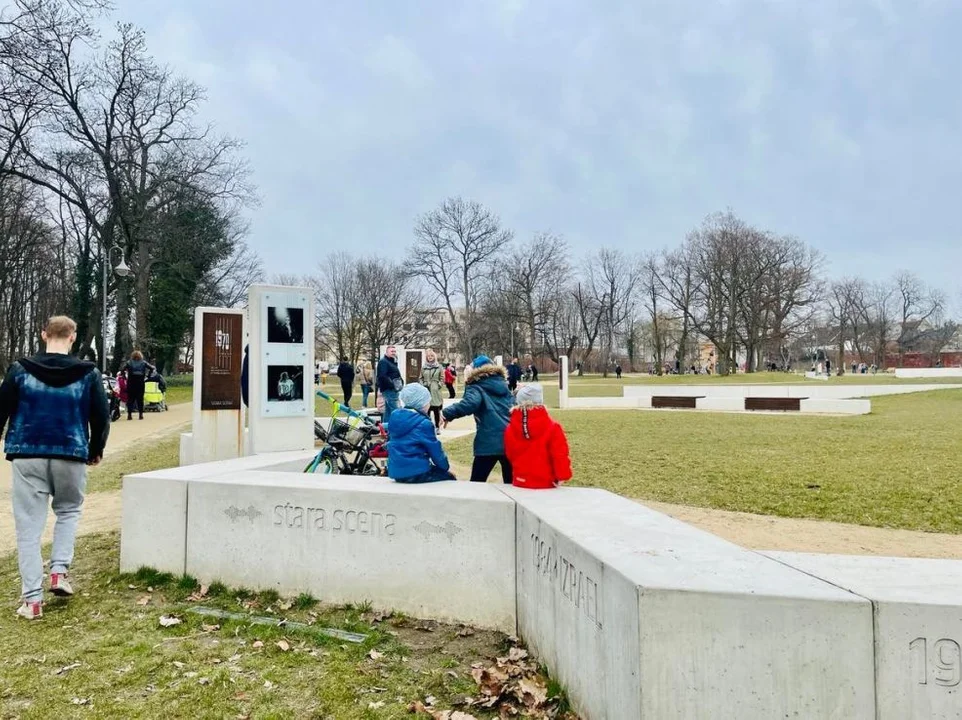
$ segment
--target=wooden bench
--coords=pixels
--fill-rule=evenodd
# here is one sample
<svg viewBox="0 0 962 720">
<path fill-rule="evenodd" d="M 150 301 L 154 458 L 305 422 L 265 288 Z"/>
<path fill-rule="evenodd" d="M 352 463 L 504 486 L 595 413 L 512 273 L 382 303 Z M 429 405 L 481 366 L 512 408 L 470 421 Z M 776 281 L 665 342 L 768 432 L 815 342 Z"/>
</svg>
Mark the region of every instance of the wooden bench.
<svg viewBox="0 0 962 720">
<path fill-rule="evenodd" d="M 791 411 L 798 412 L 801 408 L 800 403 L 803 398 L 767 397 L 745 397 L 745 410 L 752 411 Z"/>
<path fill-rule="evenodd" d="M 696 402 L 701 396 L 652 396 L 651 408 L 657 408 L 692 409 L 696 408 Z"/>
</svg>

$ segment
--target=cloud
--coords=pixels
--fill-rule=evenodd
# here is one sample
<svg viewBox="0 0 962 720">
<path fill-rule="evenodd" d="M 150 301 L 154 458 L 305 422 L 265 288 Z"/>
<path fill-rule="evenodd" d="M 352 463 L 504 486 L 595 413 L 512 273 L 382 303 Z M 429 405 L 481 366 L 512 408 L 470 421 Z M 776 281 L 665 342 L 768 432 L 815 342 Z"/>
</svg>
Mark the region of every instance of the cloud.
<svg viewBox="0 0 962 720">
<path fill-rule="evenodd" d="M 377 44 L 367 58 L 367 66 L 375 74 L 395 80 L 404 88 L 410 90 L 423 90 L 431 84 L 432 78 L 431 73 L 414 50 L 400 38 L 394 35 L 385 35 Z"/>
</svg>

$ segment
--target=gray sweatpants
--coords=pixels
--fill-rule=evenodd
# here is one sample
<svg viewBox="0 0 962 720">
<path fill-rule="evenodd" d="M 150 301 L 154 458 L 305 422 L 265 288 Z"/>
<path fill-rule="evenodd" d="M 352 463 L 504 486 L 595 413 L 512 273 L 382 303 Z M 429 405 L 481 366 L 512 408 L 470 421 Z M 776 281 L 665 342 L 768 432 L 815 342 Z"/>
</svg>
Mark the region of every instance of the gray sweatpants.
<svg viewBox="0 0 962 720">
<path fill-rule="evenodd" d="M 48 504 L 52 497 L 52 507 L 56 517 L 51 554 L 51 573 L 66 573 L 73 559 L 75 539 L 86 487 L 87 469 L 85 463 L 56 459 L 14 459 L 13 464 L 12 499 L 18 549 L 18 560 L 22 586 L 22 593 L 24 601 L 37 601 L 42 598 L 44 573 L 41 552 L 41 541 L 46 523 Z"/>
</svg>

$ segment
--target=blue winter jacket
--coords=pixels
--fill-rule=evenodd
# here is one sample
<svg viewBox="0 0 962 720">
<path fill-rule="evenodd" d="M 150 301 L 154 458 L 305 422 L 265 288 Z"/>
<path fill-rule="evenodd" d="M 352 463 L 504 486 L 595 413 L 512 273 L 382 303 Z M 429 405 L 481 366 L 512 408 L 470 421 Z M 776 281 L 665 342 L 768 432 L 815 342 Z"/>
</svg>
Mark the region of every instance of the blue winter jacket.
<svg viewBox="0 0 962 720">
<path fill-rule="evenodd" d="M 388 476 L 393 479 L 405 479 L 421 475 L 429 471 L 432 464 L 443 470 L 449 470 L 449 462 L 436 435 L 434 424 L 427 416 L 413 409 L 403 408 L 395 411 L 391 414 L 389 438 L 387 445 L 388 453 Z"/>
<path fill-rule="evenodd" d="M 22 359 L 11 366 L 0 388 L 0 434 L 8 423 L 5 446 L 6 458 L 53 458 L 85 462 L 102 456 L 110 429 L 109 408 L 100 373 L 93 364 L 67 355 L 42 353 L 29 359 Z"/>
<path fill-rule="evenodd" d="M 485 365 L 480 368 L 472 370 L 467 380 L 463 397 L 461 401 L 442 410 L 444 418 L 449 421 L 470 415 L 474 415 L 476 423 L 476 433 L 474 443 L 474 456 L 504 456 L 504 433 L 510 421 L 511 408 L 514 404 L 514 398 L 509 389 L 503 368 L 495 365 Z"/>
</svg>

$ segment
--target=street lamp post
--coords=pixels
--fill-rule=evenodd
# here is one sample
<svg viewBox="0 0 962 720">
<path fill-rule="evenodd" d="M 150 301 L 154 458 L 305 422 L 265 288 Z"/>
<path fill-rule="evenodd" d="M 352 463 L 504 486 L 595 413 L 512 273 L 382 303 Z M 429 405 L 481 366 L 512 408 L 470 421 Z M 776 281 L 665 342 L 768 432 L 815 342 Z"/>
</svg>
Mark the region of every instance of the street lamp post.
<svg viewBox="0 0 962 720">
<path fill-rule="evenodd" d="M 114 249 L 120 251 L 120 261 L 114 269 L 114 272 L 120 277 L 125 277 L 131 275 L 131 270 L 125 261 L 123 248 L 118 245 L 114 244 L 108 250 L 104 259 L 103 266 L 103 275 L 102 342 L 101 354 L 102 358 L 101 364 L 103 373 L 107 373 L 107 353 L 108 331 L 107 327 L 108 319 L 108 267 L 112 265 L 111 260 Z"/>
</svg>

